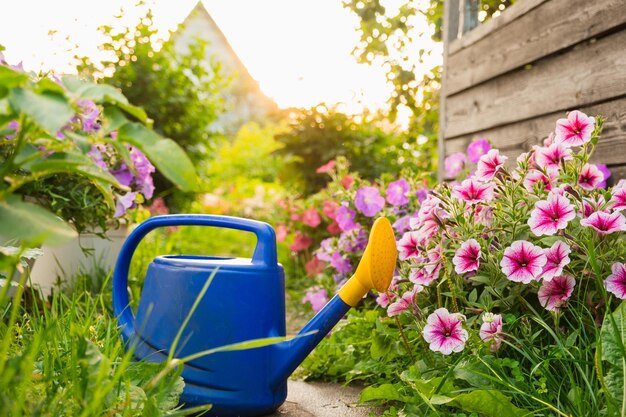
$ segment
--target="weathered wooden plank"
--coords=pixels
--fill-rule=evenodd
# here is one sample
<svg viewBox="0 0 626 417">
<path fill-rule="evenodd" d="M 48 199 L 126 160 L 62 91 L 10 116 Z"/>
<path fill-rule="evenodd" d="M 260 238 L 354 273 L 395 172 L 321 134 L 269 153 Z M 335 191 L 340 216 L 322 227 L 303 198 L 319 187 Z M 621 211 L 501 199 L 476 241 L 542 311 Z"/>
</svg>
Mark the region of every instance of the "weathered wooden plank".
<svg viewBox="0 0 626 417">
<path fill-rule="evenodd" d="M 503 11 L 500 15 L 481 24 L 470 32 L 466 33 L 463 37 L 456 39 L 452 38 L 453 42 L 451 40 L 449 47 L 449 53 L 452 54 L 477 42 L 494 31 L 507 25 L 519 18 L 526 13 L 545 2 L 550 0 L 520 0 Z"/>
<path fill-rule="evenodd" d="M 487 137 L 497 149 L 514 161 L 521 152 L 530 150 L 533 145 L 541 144 L 544 140 L 555 127 L 556 120 L 565 116 L 564 112 L 555 112 L 527 121 L 519 122 L 483 131 L 478 134 L 468 135 L 451 139 L 445 141 L 446 155 L 457 152 L 465 152 L 469 143 L 477 137 Z M 626 164 L 626 97 L 591 106 L 580 108 L 580 110 L 590 115 L 599 115 L 605 117 L 602 135 L 592 159 L 593 163 L 604 163 L 608 165 L 621 165 Z"/>
<path fill-rule="evenodd" d="M 450 53 L 446 74 L 448 85 L 448 95 L 453 94 L 496 76 L 536 61 L 541 58 L 600 34 L 626 23 L 626 0 L 554 0 L 543 3 L 517 18 L 504 27 L 500 27 L 484 36 L 469 47 Z M 526 3 L 521 1 L 513 6 Z"/>
<path fill-rule="evenodd" d="M 608 166 L 611 172 L 611 176 L 607 182 L 608 187 L 609 186 L 613 186 L 614 185 L 622 179 L 626 179 L 626 165 L 620 165 L 618 166 Z"/>
<path fill-rule="evenodd" d="M 605 37 L 597 41 L 582 44 L 562 55 L 553 56 L 540 61 L 528 69 L 521 69 L 496 78 L 455 95 L 446 97 L 445 127 L 446 138 L 452 138 L 519 121 L 529 119 L 557 111 L 561 112 L 569 109 L 601 102 L 626 94 L 626 54 L 623 49 L 626 44 L 626 30 Z"/>
</svg>

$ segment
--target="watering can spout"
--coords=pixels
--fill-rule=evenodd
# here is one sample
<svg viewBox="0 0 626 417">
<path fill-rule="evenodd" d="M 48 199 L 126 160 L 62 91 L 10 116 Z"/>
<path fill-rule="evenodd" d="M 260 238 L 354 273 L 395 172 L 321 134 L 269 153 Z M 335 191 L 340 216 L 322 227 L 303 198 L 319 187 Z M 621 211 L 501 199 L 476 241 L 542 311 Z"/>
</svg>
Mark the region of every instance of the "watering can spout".
<svg viewBox="0 0 626 417">
<path fill-rule="evenodd" d="M 361 299 L 372 289 L 382 292 L 387 291 L 391 282 L 396 264 L 397 253 L 395 237 L 389 220 L 385 218 L 379 218 L 374 223 L 371 230 L 369 240 L 362 258 L 354 274 L 343 286 L 338 292 L 292 340 L 276 345 L 276 366 L 271 382 L 274 387 L 282 385 L 303 360 L 328 333 L 350 308 L 356 306 Z"/>
</svg>

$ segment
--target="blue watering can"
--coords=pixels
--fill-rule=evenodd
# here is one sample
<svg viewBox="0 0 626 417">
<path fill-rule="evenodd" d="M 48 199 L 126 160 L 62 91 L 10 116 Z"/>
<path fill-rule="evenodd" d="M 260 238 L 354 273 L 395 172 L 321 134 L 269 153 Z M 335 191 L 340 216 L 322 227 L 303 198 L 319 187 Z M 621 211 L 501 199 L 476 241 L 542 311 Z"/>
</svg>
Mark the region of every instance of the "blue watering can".
<svg viewBox="0 0 626 417">
<path fill-rule="evenodd" d="M 134 355 L 141 360 L 157 362 L 166 360 L 170 349 L 179 332 L 183 328 L 174 357 L 182 358 L 215 348 L 256 339 L 285 336 L 284 272 L 277 260 L 275 232 L 269 224 L 248 219 L 213 215 L 170 215 L 151 218 L 141 224 L 130 234 L 122 248 L 113 274 L 113 305 L 126 345 L 134 347 Z M 181 374 L 186 384 L 180 402 L 188 407 L 212 403 L 211 416 L 258 416 L 272 412 L 285 401 L 287 394 L 287 378 L 339 320 L 373 288 L 383 292 L 388 289 L 396 263 L 397 249 L 392 227 L 386 218 L 379 218 L 373 225 L 367 247 L 355 273 L 321 311 L 293 339 L 253 349 L 225 351 L 198 357 L 185 363 Z M 230 228 L 254 233 L 258 239 L 252 259 L 178 255 L 159 256 L 149 265 L 135 319 L 129 305 L 128 276 L 132 256 L 141 240 L 151 231 L 161 227 L 190 225 Z M 198 296 L 212 274 L 214 278 L 199 301 Z M 184 322 L 197 300 L 197 306 L 185 327 Z"/>
</svg>

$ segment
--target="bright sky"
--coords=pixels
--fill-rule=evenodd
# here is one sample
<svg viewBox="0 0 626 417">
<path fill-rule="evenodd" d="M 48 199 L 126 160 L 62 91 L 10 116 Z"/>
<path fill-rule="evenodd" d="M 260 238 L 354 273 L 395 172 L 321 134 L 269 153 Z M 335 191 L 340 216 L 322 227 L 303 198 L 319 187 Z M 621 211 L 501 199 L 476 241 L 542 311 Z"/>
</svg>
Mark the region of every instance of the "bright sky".
<svg viewBox="0 0 626 417">
<path fill-rule="evenodd" d="M 357 110 L 356 101 L 373 108 L 383 106 L 389 94 L 382 68 L 358 65 L 350 53 L 359 38 L 356 28 L 357 18 L 341 6 L 341 0 L 202 0 L 205 6 L 253 77 L 260 83 L 261 89 L 281 106 L 313 106 L 323 101 L 329 103 L 348 103 L 347 110 Z M 98 26 L 115 22 L 113 18 L 124 5 L 124 24 L 133 24 L 140 14 L 133 6 L 135 0 L 5 0 L 0 17 L 0 43 L 6 47 L 5 56 L 11 64 L 23 61 L 26 70 L 53 69 L 60 71 L 71 71 L 71 58 L 75 55 L 95 56 L 103 38 L 97 30 Z M 155 0 L 153 7 L 156 23 L 166 33 L 183 20 L 198 0 Z M 441 59 L 436 55 L 426 66 L 433 67 Z M 430 42 L 426 33 L 424 42 Z M 425 24 L 419 24 L 423 32 Z"/>
</svg>

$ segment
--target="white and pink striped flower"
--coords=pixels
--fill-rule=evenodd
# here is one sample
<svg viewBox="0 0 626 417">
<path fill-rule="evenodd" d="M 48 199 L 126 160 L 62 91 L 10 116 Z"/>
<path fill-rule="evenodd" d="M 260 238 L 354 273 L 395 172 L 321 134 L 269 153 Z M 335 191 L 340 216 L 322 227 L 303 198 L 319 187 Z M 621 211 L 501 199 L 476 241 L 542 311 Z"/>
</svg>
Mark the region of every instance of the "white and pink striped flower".
<svg viewBox="0 0 626 417">
<path fill-rule="evenodd" d="M 503 272 L 509 280 L 526 284 L 534 280 L 538 280 L 542 272 L 547 260 L 542 248 L 538 247 L 527 241 L 520 240 L 512 243 L 510 247 L 506 248 L 502 259 L 500 265 Z"/>
<path fill-rule="evenodd" d="M 563 268 L 570 263 L 569 255 L 571 252 L 570 246 L 566 243 L 559 240 L 553 244 L 551 248 L 544 249 L 544 253 L 546 256 L 547 261 L 542 271 L 541 278 L 545 281 L 549 281 L 563 273 Z"/>
<path fill-rule="evenodd" d="M 536 184 L 543 184 L 543 189 L 550 191 L 554 186 L 559 176 L 558 170 L 553 168 L 547 168 L 543 171 L 535 169 L 530 170 L 526 175 L 523 181 L 523 185 L 529 192 L 533 192 Z"/>
<path fill-rule="evenodd" d="M 567 147 L 579 146 L 590 141 L 595 127 L 595 119 L 579 111 L 573 111 L 568 114 L 566 120 L 565 118 L 557 120 L 554 139 L 555 143 L 562 144 Z"/>
<path fill-rule="evenodd" d="M 612 274 L 608 276 L 604 282 L 605 287 L 608 291 L 612 293 L 617 297 L 623 300 L 626 299 L 626 266 L 622 263 L 617 262 L 612 265 Z"/>
<path fill-rule="evenodd" d="M 626 231 L 626 218 L 619 212 L 608 213 L 606 212 L 599 211 L 592 214 L 588 217 L 581 220 L 580 224 L 584 226 L 591 227 L 600 235 L 607 235 L 615 232 Z"/>
<path fill-rule="evenodd" d="M 612 191 L 611 205 L 611 209 L 620 211 L 626 209 L 626 187 L 619 187 L 615 186 Z"/>
<path fill-rule="evenodd" d="M 564 306 L 571 296 L 576 283 L 574 278 L 568 275 L 555 276 L 551 281 L 544 281 L 538 292 L 538 298 L 540 303 L 546 310 L 553 311 L 557 311 Z"/>
<path fill-rule="evenodd" d="M 398 254 L 400 261 L 419 257 L 419 253 L 418 246 L 420 242 L 418 233 L 414 231 L 409 231 L 404 234 L 397 243 Z"/>
<path fill-rule="evenodd" d="M 585 218 L 589 217 L 592 214 L 598 211 L 607 211 L 602 208 L 606 205 L 606 201 L 603 195 L 600 194 L 592 197 L 583 198 L 583 210 L 582 217 Z"/>
<path fill-rule="evenodd" d="M 409 280 L 416 284 L 427 286 L 437 279 L 439 278 L 440 271 L 442 266 L 439 248 L 430 251 L 429 252 L 421 267 L 412 269 L 409 275 Z"/>
<path fill-rule="evenodd" d="M 560 169 L 562 161 L 568 160 L 572 159 L 572 153 L 570 149 L 560 144 L 553 143 L 552 145 L 541 147 L 537 147 L 534 152 L 536 165 L 541 168 L 551 168 Z"/>
<path fill-rule="evenodd" d="M 453 187 L 452 193 L 456 198 L 464 200 L 471 204 L 490 201 L 494 198 L 494 185 L 490 183 L 482 183 L 472 179 L 466 179 L 460 184 Z"/>
<path fill-rule="evenodd" d="M 474 176 L 477 180 L 485 182 L 492 180 L 495 176 L 498 170 L 503 169 L 505 161 L 508 159 L 506 156 L 500 154 L 497 149 L 491 149 L 486 155 L 481 156 L 477 164 L 477 168 Z"/>
<path fill-rule="evenodd" d="M 449 355 L 453 352 L 459 352 L 463 350 L 468 339 L 468 332 L 462 326 L 462 321 L 466 319 L 463 315 L 456 313 L 450 313 L 446 308 L 439 308 L 428 317 L 427 324 L 423 330 L 423 336 L 432 351 L 439 352 L 445 355 Z"/>
<path fill-rule="evenodd" d="M 568 198 L 551 192 L 546 200 L 537 201 L 528 221 L 531 230 L 536 236 L 549 235 L 553 235 L 559 230 L 565 229 L 570 221 L 576 217 L 576 213 Z"/>
<path fill-rule="evenodd" d="M 478 242 L 474 239 L 469 239 L 461 244 L 460 248 L 456 252 L 452 261 L 455 266 L 455 270 L 457 274 L 461 274 L 472 271 L 476 271 L 479 267 L 481 255 L 481 248 Z"/>
<path fill-rule="evenodd" d="M 586 190 L 592 190 L 598 187 L 598 185 L 604 181 L 604 175 L 600 169 L 594 164 L 585 164 L 582 169 L 578 179 L 578 185 L 582 188 Z"/>
<path fill-rule="evenodd" d="M 396 301 L 390 304 L 387 309 L 387 313 L 389 317 L 396 316 L 405 311 L 409 310 L 414 303 L 415 298 L 416 294 L 422 291 L 423 287 L 419 285 L 415 285 L 411 291 L 406 292 Z"/>
<path fill-rule="evenodd" d="M 483 314 L 482 318 L 483 322 L 481 325 L 479 333 L 480 338 L 485 342 L 490 342 L 490 348 L 492 352 L 497 352 L 499 349 L 504 338 L 502 318 L 501 314 L 495 314 L 487 312 Z"/>
</svg>

